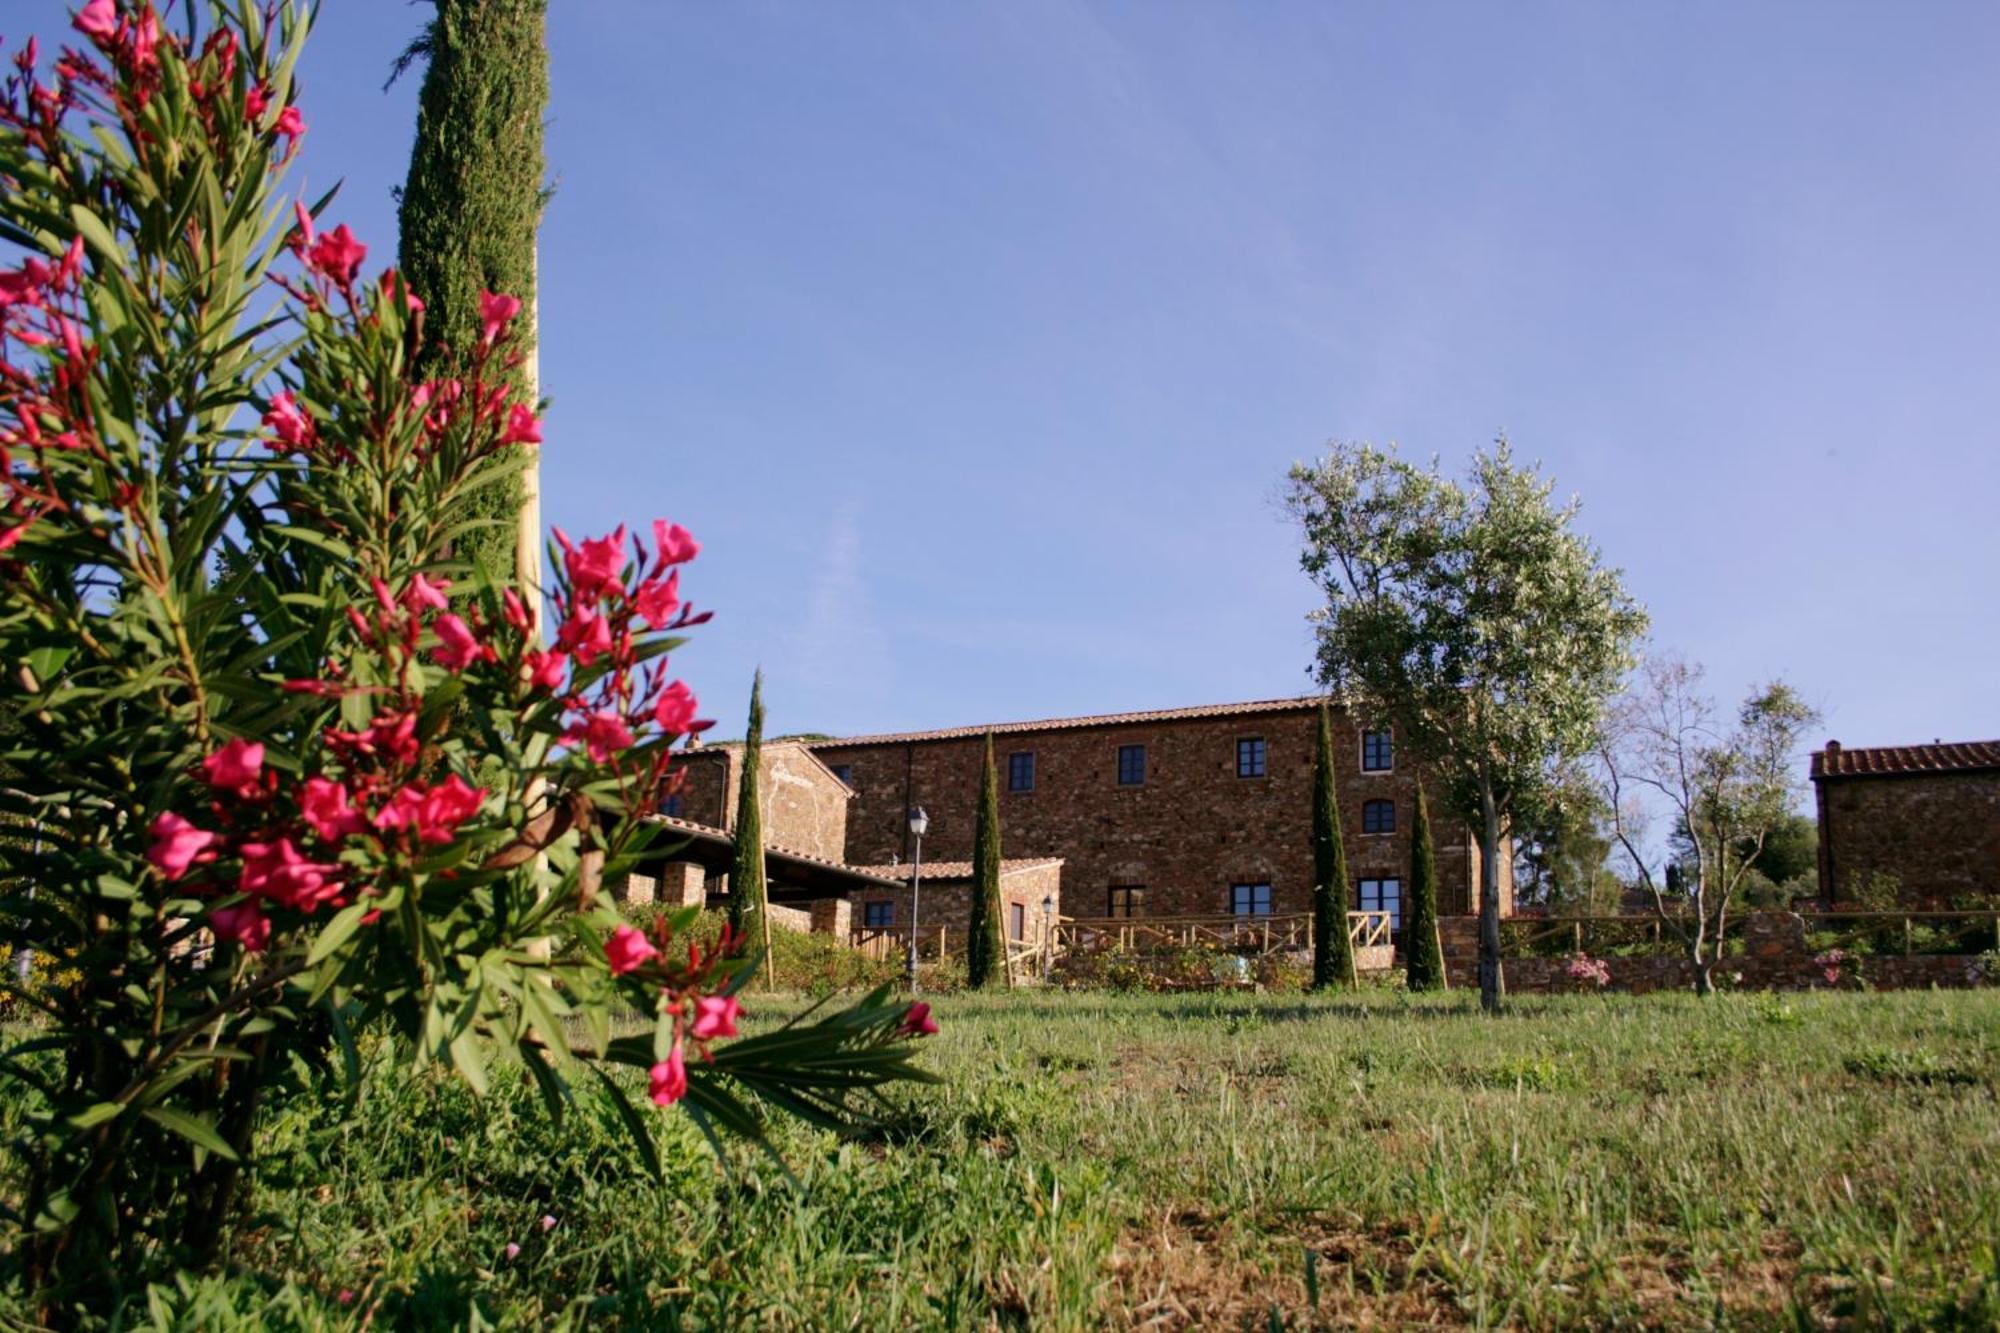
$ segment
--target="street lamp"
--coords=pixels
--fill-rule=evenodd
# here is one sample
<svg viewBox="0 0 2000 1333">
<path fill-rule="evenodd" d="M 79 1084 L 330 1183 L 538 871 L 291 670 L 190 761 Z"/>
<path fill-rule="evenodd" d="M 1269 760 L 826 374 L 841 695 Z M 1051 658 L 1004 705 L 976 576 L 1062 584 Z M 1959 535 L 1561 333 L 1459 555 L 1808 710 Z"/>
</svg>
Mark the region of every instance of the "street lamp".
<svg viewBox="0 0 2000 1333">
<path fill-rule="evenodd" d="M 913 852 L 911 886 L 912 900 L 907 960 L 907 974 L 909 989 L 914 994 L 919 990 L 918 971 L 918 934 L 921 868 L 921 840 L 928 827 L 927 815 L 921 807 L 912 807 L 908 814 L 908 828 L 913 840 Z"/>
</svg>

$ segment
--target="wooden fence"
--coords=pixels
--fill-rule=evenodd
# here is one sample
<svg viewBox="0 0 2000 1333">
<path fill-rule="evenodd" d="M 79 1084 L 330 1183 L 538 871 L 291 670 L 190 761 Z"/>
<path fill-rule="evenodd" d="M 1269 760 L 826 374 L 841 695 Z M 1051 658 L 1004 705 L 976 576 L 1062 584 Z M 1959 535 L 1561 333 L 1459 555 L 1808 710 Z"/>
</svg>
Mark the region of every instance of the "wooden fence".
<svg viewBox="0 0 2000 1333">
<path fill-rule="evenodd" d="M 2000 946 L 2000 911 L 1949 911 L 1895 910 L 1800 912 L 1809 941 L 1817 948 L 1903 956 L 1977 954 Z M 1503 958 L 1554 957 L 1583 953 L 1599 956 L 1680 956 L 1685 948 L 1675 923 L 1649 913 L 1616 916 L 1588 915 L 1554 917 L 1518 916 L 1500 922 Z M 1723 957 L 1740 952 L 1748 911 L 1733 912 L 1725 922 Z"/>
<path fill-rule="evenodd" d="M 1312 914 L 1163 917 L 1059 918 L 1053 931 L 1052 950 L 1058 957 L 1070 952 L 1164 953 L 1191 948 L 1207 948 L 1262 957 L 1281 952 L 1311 950 L 1315 940 Z M 1391 938 L 1391 918 L 1387 912 L 1347 912 L 1349 938 L 1357 948 L 1389 945 Z"/>
</svg>

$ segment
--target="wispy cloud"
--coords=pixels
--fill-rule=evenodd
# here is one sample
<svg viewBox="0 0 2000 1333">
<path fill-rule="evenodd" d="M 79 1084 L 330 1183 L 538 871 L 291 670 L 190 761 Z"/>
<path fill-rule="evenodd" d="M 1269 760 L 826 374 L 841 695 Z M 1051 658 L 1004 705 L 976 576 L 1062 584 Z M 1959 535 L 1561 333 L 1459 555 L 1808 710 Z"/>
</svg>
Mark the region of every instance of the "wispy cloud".
<svg viewBox="0 0 2000 1333">
<path fill-rule="evenodd" d="M 894 657 L 875 610 L 865 570 L 862 517 L 859 504 L 850 500 L 838 504 L 831 514 L 817 564 L 803 585 L 804 601 L 797 623 L 784 640 L 786 691 L 794 705 L 787 710 L 797 729 L 850 730 L 862 719 L 879 713 L 892 696 Z"/>
</svg>

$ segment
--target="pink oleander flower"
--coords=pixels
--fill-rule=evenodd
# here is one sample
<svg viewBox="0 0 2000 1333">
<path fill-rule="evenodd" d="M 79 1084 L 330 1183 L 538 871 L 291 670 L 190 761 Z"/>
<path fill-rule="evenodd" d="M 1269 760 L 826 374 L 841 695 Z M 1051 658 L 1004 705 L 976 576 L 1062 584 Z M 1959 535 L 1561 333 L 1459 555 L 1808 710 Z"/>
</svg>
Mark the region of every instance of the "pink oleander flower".
<svg viewBox="0 0 2000 1333">
<path fill-rule="evenodd" d="M 686 529 L 679 524 L 660 519 L 653 522 L 656 557 L 663 566 L 685 563 L 694 559 L 700 550 L 700 546 Z"/>
<path fill-rule="evenodd" d="M 659 950 L 650 942 L 642 931 L 628 925 L 621 925 L 615 929 L 605 946 L 605 950 L 611 973 L 615 976 L 625 975 L 659 956 Z"/>
<path fill-rule="evenodd" d="M 413 577 L 404 594 L 404 601 L 412 609 L 428 608 L 434 610 L 445 610 L 449 604 L 446 592 L 451 585 L 449 580 L 434 581 L 420 573 Z"/>
<path fill-rule="evenodd" d="M 507 1260 L 511 1261 L 517 1259 L 522 1250 L 522 1246 L 517 1242 L 509 1242 L 504 1248 L 504 1253 Z"/>
<path fill-rule="evenodd" d="M 525 404 L 516 404 L 511 408 L 507 426 L 500 441 L 504 444 L 526 444 L 539 445 L 542 441 L 541 425 L 533 410 Z"/>
<path fill-rule="evenodd" d="M 913 1038 L 938 1034 L 939 1029 L 928 1003 L 917 1002 L 912 1004 L 898 1029 L 898 1036 Z"/>
<path fill-rule="evenodd" d="M 325 733 L 329 743 L 360 756 L 387 758 L 405 766 L 414 763 L 420 751 L 420 743 L 415 735 L 416 715 L 413 711 L 384 713 L 374 718 L 367 730 L 360 732 L 346 732 L 331 730 Z"/>
<path fill-rule="evenodd" d="M 281 837 L 270 843 L 246 842 L 240 848 L 244 863 L 238 885 L 245 893 L 274 901 L 301 911 L 312 911 L 339 896 L 342 888 L 338 878 L 339 866 L 311 862 L 300 853 L 289 837 Z"/>
<path fill-rule="evenodd" d="M 673 681 L 661 694 L 656 702 L 654 712 L 656 722 L 664 732 L 674 735 L 688 734 L 698 729 L 696 714 L 699 703 L 683 681 Z"/>
<path fill-rule="evenodd" d="M 487 343 L 494 342 L 507 325 L 521 311 L 521 301 L 515 297 L 483 290 L 480 297 L 480 306 L 482 326 L 482 340 Z"/>
<path fill-rule="evenodd" d="M 592 608 L 579 606 L 557 630 L 557 648 L 574 655 L 579 665 L 590 666 L 599 656 L 611 651 L 613 644 L 609 620 Z"/>
<path fill-rule="evenodd" d="M 356 239 L 347 225 L 343 223 L 313 243 L 307 257 L 311 266 L 342 287 L 351 284 L 366 256 L 367 247 Z"/>
<path fill-rule="evenodd" d="M 269 106 L 270 90 L 262 84 L 249 87 L 245 93 L 244 108 L 246 119 L 253 122 L 259 121 Z"/>
<path fill-rule="evenodd" d="M 306 132 L 306 125 L 302 113 L 296 104 L 286 106 L 281 110 L 273 126 L 273 133 L 295 143 Z"/>
<path fill-rule="evenodd" d="M 741 1011 L 739 1003 L 734 996 L 701 996 L 695 1000 L 695 1018 L 690 1031 L 696 1041 L 706 1041 L 723 1037 L 734 1037 L 738 1035 L 736 1021 Z"/>
<path fill-rule="evenodd" d="M 150 824 L 149 833 L 153 841 L 147 852 L 147 858 L 169 882 L 179 879 L 197 860 L 214 860 L 214 854 L 207 849 L 218 839 L 215 833 L 200 829 L 184 818 L 171 812 L 163 812 Z"/>
<path fill-rule="evenodd" d="M 396 269 L 385 269 L 380 276 L 379 285 L 384 298 L 393 297 L 398 283 L 398 275 Z M 412 314 L 420 313 L 426 308 L 424 303 L 413 290 L 404 286 L 404 299 L 406 310 Z"/>
<path fill-rule="evenodd" d="M 681 605 L 678 595 L 678 569 L 665 580 L 647 579 L 634 591 L 633 602 L 636 611 L 654 629 L 666 628 Z"/>
<path fill-rule="evenodd" d="M 681 1044 L 676 1038 L 666 1060 L 655 1064 L 649 1071 L 649 1094 L 652 1101 L 659 1106 L 672 1105 L 685 1095 L 687 1088 L 687 1075 Z"/>
<path fill-rule="evenodd" d="M 528 679 L 531 685 L 547 690 L 555 690 L 561 687 L 567 675 L 567 655 L 560 651 L 531 650 L 523 656 L 529 671 Z"/>
<path fill-rule="evenodd" d="M 99 43 L 109 40 L 116 32 L 118 27 L 118 16 L 113 0 L 89 0 L 73 21 L 73 27 Z"/>
<path fill-rule="evenodd" d="M 209 783 L 219 790 L 229 791 L 241 795 L 253 790 L 259 783 L 266 748 L 260 743 L 236 738 L 226 743 L 221 749 L 204 760 L 202 766 Z"/>
<path fill-rule="evenodd" d="M 458 774 L 452 774 L 442 783 L 426 788 L 418 784 L 405 785 L 375 815 L 375 825 L 382 830 L 404 829 L 414 833 L 420 842 L 440 845 L 451 842 L 459 826 L 478 812 L 487 790 L 471 788 Z"/>
<path fill-rule="evenodd" d="M 255 901 L 246 901 L 233 906 L 214 909 L 209 913 L 209 926 L 219 940 L 236 943 L 248 953 L 260 953 L 267 947 L 271 932 L 271 923 Z"/>
<path fill-rule="evenodd" d="M 288 389 L 276 395 L 261 420 L 263 425 L 272 431 L 276 441 L 266 441 L 273 448 L 280 444 L 290 449 L 301 450 L 311 449 L 316 441 L 316 424 L 299 406 L 293 393 Z"/>
<path fill-rule="evenodd" d="M 600 764 L 608 762 L 613 754 L 630 747 L 634 741 L 633 734 L 621 715 L 609 710 L 595 710 L 581 722 L 572 724 L 563 734 L 562 740 L 571 745 L 583 741 L 593 762 Z"/>
<path fill-rule="evenodd" d="M 301 789 L 300 802 L 301 815 L 322 839 L 332 843 L 365 830 L 367 822 L 364 812 L 350 804 L 350 793 L 341 783 L 322 777 L 306 779 Z"/>
<path fill-rule="evenodd" d="M 493 658 L 492 650 L 480 642 L 460 616 L 448 613 L 437 617 L 432 627 L 441 641 L 432 651 L 432 658 L 451 671 L 462 671 L 479 662 Z"/>
<path fill-rule="evenodd" d="M 514 589 L 503 589 L 503 604 L 505 618 L 510 625 L 525 634 L 533 628 L 533 617 Z"/>
<path fill-rule="evenodd" d="M 544 1232 L 551 1230 L 558 1225 L 558 1219 L 554 1216 L 550 1214 L 544 1214 L 540 1220 L 541 1227 Z"/>
<path fill-rule="evenodd" d="M 613 533 L 601 538 L 585 540 L 580 546 L 572 543 L 559 527 L 552 531 L 565 556 L 565 565 L 575 596 L 583 603 L 594 603 L 604 590 L 619 582 L 625 561 L 624 548 L 628 537 L 623 524 Z"/>
</svg>

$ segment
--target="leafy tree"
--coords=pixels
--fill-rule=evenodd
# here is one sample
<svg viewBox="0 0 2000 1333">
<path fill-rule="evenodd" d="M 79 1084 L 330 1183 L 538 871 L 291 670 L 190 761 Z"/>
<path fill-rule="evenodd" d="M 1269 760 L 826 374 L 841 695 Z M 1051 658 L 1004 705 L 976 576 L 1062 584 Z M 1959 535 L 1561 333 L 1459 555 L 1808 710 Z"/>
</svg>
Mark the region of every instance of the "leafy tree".
<svg viewBox="0 0 2000 1333">
<path fill-rule="evenodd" d="M 759 1135 L 754 1100 L 849 1129 L 870 1124 L 880 1083 L 918 1076 L 899 1040 L 924 1024 L 881 992 L 808 1028 L 730 1042 L 745 959 L 669 948 L 696 914 L 672 917 L 652 940 L 623 925 L 602 885 L 645 857 L 654 802 L 694 721 L 694 697 L 657 667 L 693 622 L 672 591 L 695 546 L 679 526 L 657 522 L 650 543 L 618 533 L 570 547 L 544 601 L 451 558 L 470 497 L 510 476 L 535 407 L 508 390 L 512 329 L 501 319 L 452 388 L 412 373 L 415 315 L 395 274 L 362 275 L 367 247 L 277 192 L 303 123 L 291 80 L 307 31 L 296 6 L 193 2 L 172 11 L 93 0 L 74 19 L 84 39 L 46 70 L 24 49 L 0 91 L 0 626 L 1 789 L 0 836 L 0 918 L 60 982 L 0 978 L 0 999 L 39 1011 L 37 1033 L 0 1054 L 0 1087 L 17 1117 L 3 1249 L 45 1310 L 72 1322 L 107 1299 L 106 1272 L 140 1280 L 218 1260 L 268 1097 L 331 1041 L 355 1064 L 353 1032 L 369 1028 L 397 1045 L 405 1078 L 445 1068 L 482 1091 L 498 1066 L 521 1069 L 560 1113 L 580 1072 L 599 1080 L 642 1157 L 654 1158 L 652 1134 L 606 1066 L 636 1066 L 658 1105 L 682 1104 L 705 1127 Z M 653 1030 L 613 1038 L 611 1021 L 638 1008 Z M 562 625 L 551 651 L 534 631 L 543 614 Z"/>
<path fill-rule="evenodd" d="M 1731 909 L 1758 866 L 1769 837 L 1796 815 L 1800 744 L 1820 716 L 1789 686 L 1779 680 L 1754 690 L 1728 722 L 1704 689 L 1702 668 L 1671 657 L 1654 657 L 1643 664 L 1617 706 L 1599 748 L 1599 761 L 1609 789 L 1613 834 L 1640 882 L 1651 892 L 1657 914 L 1681 942 L 1701 995 L 1711 994 Z M 1661 815 L 1685 839 L 1683 853 L 1648 856 L 1647 833 L 1654 818 Z M 1653 862 L 1663 857 L 1670 875 L 1655 876 Z"/>
<path fill-rule="evenodd" d="M 1348 884 L 1329 706 L 1322 701 L 1317 724 L 1312 815 L 1314 870 L 1314 941 L 1313 987 L 1320 990 L 1343 984 L 1353 989 L 1357 982 L 1348 918 Z"/>
<path fill-rule="evenodd" d="M 969 905 L 966 961 L 969 987 L 981 990 L 996 977 L 1004 984 L 1008 981 L 1002 916 L 1004 908 L 1000 884 L 1002 858 L 998 790 L 992 735 L 986 737 L 978 807 L 976 811 L 972 895 Z"/>
<path fill-rule="evenodd" d="M 534 342 L 537 301 L 537 234 L 546 199 L 543 125 L 549 95 L 545 0 L 433 0 L 435 15 L 398 63 L 397 74 L 419 59 L 425 61 L 415 140 L 399 200 L 400 262 L 405 278 L 424 304 L 416 367 L 424 379 L 460 379 L 486 336 L 488 292 L 519 302 L 528 312 L 506 380 L 519 397 L 532 403 L 539 393 Z M 487 525 L 468 537 L 468 557 L 496 571 L 515 570 L 526 585 L 540 586 L 539 487 L 534 463 L 480 494 L 473 505 Z"/>
<path fill-rule="evenodd" d="M 1518 814 L 1513 826 L 1517 902 L 1542 904 L 1552 913 L 1616 914 L 1624 888 L 1611 866 L 1613 845 L 1608 826 L 1609 808 L 1601 789 L 1580 765 L 1569 764 L 1559 767 L 1533 807 Z"/>
<path fill-rule="evenodd" d="M 744 939 L 755 938 L 768 961 L 770 950 L 768 899 L 760 794 L 763 715 L 760 668 L 754 675 L 745 742 L 742 749 L 727 910 L 732 933 Z"/>
<path fill-rule="evenodd" d="M 1448 983 L 1442 954 L 1438 917 L 1438 872 L 1426 797 L 1419 784 L 1411 835 L 1411 876 L 1404 914 L 1404 931 L 1407 987 L 1414 991 L 1441 989 Z"/>
<path fill-rule="evenodd" d="M 1388 720 L 1446 784 L 1452 806 L 1477 832 L 1481 855 L 1479 970 L 1482 1005 L 1497 1010 L 1501 997 L 1499 874 L 1508 824 L 1517 810 L 1531 806 L 1555 765 L 1590 752 L 1603 709 L 1629 662 L 1646 618 L 1590 543 L 1572 528 L 1579 504 L 1551 505 L 1552 485 L 1533 467 L 1517 467 L 1505 438 L 1475 456 L 1467 486 L 1367 445 L 1335 445 L 1321 462 L 1292 468 L 1288 502 L 1305 535 L 1301 563 L 1328 599 L 1317 613 L 1320 682 Z"/>
</svg>

